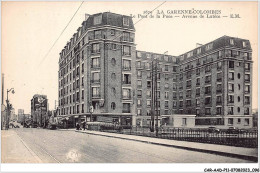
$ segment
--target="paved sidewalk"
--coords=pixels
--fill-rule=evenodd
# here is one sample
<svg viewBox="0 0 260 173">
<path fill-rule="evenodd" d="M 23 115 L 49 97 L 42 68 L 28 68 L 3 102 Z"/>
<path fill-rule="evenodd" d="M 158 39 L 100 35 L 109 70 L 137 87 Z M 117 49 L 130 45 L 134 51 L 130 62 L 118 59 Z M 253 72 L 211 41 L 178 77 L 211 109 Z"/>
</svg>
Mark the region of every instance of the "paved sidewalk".
<svg viewBox="0 0 260 173">
<path fill-rule="evenodd" d="M 85 130 L 87 131 L 80 130 L 78 131 L 74 129 L 66 129 L 69 130 L 84 133 L 90 134 L 117 138 L 142 142 L 165 146 L 178 148 L 190 150 L 194 151 L 210 153 L 219 155 L 232 157 L 249 160 L 252 161 L 257 162 L 258 158 L 258 149 L 256 148 L 250 148 L 238 147 L 222 145 L 212 144 L 200 143 L 194 142 L 182 141 L 163 139 L 155 138 L 140 136 L 122 134 L 103 132 Z"/>
<path fill-rule="evenodd" d="M 17 134 L 14 130 L 10 129 L 8 130 L 2 130 L 1 133 L 1 162 L 4 163 L 42 163 L 41 159 L 29 148 L 26 144 Z"/>
</svg>

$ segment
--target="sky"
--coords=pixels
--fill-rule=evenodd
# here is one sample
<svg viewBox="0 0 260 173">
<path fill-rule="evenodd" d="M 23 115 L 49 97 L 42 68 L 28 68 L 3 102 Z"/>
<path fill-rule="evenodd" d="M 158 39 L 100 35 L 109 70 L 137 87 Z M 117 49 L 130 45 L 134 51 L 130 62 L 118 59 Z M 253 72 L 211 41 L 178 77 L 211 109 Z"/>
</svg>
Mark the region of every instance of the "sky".
<svg viewBox="0 0 260 173">
<path fill-rule="evenodd" d="M 55 100 L 58 100 L 58 61 L 60 52 L 82 23 L 86 14 L 92 14 L 109 11 L 115 13 L 127 15 L 137 15 L 133 19 L 134 23 L 139 21 L 135 26 L 136 31 L 135 40 L 137 50 L 148 51 L 158 53 L 163 53 L 168 51 L 168 54 L 176 56 L 186 52 L 196 47 L 196 43 L 205 44 L 218 38 L 225 35 L 242 38 L 250 40 L 253 51 L 253 98 L 252 109 L 257 108 L 257 91 L 258 71 L 257 73 L 258 37 L 257 2 L 165 2 L 160 1 L 156 2 L 84 2 L 83 4 L 71 22 L 47 56 L 45 56 L 82 2 L 2 2 L 2 26 L 1 69 L 5 76 L 5 100 L 6 98 L 6 89 L 14 88 L 16 94 L 9 94 L 9 98 L 17 113 L 17 109 L 24 109 L 25 113 L 30 113 L 30 101 L 35 93 L 47 95 L 49 102 L 49 109 L 53 109 L 55 104 Z M 144 13 L 146 10 L 151 11 L 161 4 L 163 4 L 152 13 L 156 16 L 158 10 L 166 13 L 175 10 L 221 10 L 220 16 L 229 16 L 218 18 L 202 18 L 192 19 L 179 17 L 177 18 L 159 18 L 145 18 L 141 20 L 137 16 Z M 230 14 L 239 14 L 240 18 L 230 18 Z"/>
</svg>

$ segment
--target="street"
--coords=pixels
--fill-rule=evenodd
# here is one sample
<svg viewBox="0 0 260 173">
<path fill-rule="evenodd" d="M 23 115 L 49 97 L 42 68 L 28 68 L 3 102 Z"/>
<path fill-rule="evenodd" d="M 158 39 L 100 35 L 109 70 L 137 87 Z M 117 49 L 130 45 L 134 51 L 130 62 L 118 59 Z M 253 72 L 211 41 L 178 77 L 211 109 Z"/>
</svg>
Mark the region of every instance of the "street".
<svg viewBox="0 0 260 173">
<path fill-rule="evenodd" d="M 234 158 L 199 152 L 191 151 L 169 147 L 127 140 L 101 136 L 92 135 L 70 131 L 53 130 L 30 128 L 21 128 L 19 129 L 11 129 L 8 131 L 14 131 L 24 142 L 40 159 L 42 163 L 245 163 L 251 161 Z M 2 145 L 2 149 L 11 150 L 10 147 L 6 149 Z M 5 156 L 2 155 L 2 160 L 5 160 Z M 9 151 L 4 152 L 8 153 Z"/>
</svg>

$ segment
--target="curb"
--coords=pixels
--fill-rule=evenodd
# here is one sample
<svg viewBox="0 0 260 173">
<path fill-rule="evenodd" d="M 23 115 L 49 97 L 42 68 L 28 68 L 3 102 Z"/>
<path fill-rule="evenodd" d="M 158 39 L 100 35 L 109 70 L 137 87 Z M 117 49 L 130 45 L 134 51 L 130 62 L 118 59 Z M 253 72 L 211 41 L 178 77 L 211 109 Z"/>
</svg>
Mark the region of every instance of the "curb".
<svg viewBox="0 0 260 173">
<path fill-rule="evenodd" d="M 222 156 L 230 157 L 235 158 L 247 160 L 255 162 L 258 162 L 258 157 L 254 156 L 249 156 L 240 154 L 230 153 L 223 152 L 214 150 L 203 149 L 197 148 L 187 147 L 178 145 L 174 145 L 166 144 L 155 142 L 149 142 L 144 140 L 132 139 L 124 137 L 113 136 L 108 134 L 95 134 L 90 132 L 84 131 L 80 131 L 74 130 L 75 132 L 84 133 L 88 134 L 101 136 L 108 137 L 116 138 L 121 139 L 133 141 L 146 143 L 151 144 L 164 146 L 168 147 L 172 147 L 182 149 L 193 151 L 206 153 L 219 155 Z"/>
</svg>

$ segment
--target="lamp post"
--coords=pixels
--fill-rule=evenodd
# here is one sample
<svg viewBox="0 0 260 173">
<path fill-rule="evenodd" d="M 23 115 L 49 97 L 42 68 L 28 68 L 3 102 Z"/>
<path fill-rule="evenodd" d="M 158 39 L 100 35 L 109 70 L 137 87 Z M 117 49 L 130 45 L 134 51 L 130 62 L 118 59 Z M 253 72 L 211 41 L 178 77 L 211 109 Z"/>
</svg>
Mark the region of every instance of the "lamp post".
<svg viewBox="0 0 260 173">
<path fill-rule="evenodd" d="M 10 110 L 10 106 L 11 106 L 9 102 L 8 95 L 8 94 L 10 91 L 13 95 L 15 93 L 14 88 L 12 88 L 8 90 L 7 88 L 7 101 L 6 99 L 7 107 L 6 120 L 6 124 L 5 127 L 7 131 L 9 127 Z"/>
</svg>

